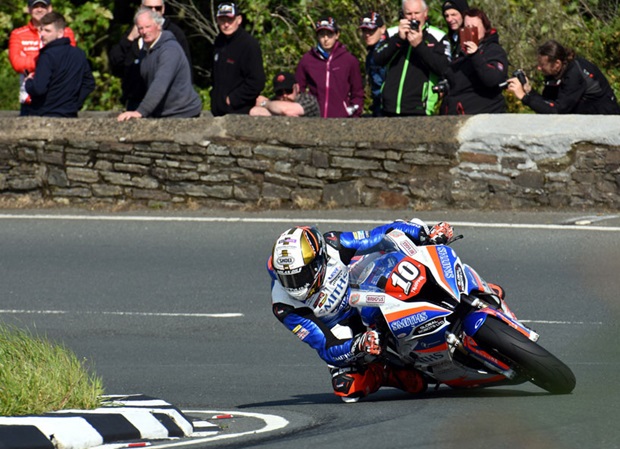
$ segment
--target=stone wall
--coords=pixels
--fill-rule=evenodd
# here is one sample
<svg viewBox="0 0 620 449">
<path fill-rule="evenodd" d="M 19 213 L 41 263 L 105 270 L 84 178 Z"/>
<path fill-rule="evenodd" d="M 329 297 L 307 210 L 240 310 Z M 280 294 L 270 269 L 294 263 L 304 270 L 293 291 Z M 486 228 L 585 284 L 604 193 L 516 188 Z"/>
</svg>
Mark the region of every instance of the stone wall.
<svg viewBox="0 0 620 449">
<path fill-rule="evenodd" d="M 313 207 L 440 208 L 452 207 L 467 208 L 595 207 L 614 208 L 620 207 L 620 117 L 513 115 L 484 115 L 469 117 L 443 117 L 360 119 L 329 119 L 252 118 L 247 116 L 205 117 L 194 119 L 140 120 L 117 124 L 114 114 L 90 115 L 76 119 L 22 118 L 4 115 L 0 119 L 0 198 L 46 199 L 65 203 L 134 202 L 158 205 L 194 203 L 207 206 L 244 207 Z"/>
</svg>

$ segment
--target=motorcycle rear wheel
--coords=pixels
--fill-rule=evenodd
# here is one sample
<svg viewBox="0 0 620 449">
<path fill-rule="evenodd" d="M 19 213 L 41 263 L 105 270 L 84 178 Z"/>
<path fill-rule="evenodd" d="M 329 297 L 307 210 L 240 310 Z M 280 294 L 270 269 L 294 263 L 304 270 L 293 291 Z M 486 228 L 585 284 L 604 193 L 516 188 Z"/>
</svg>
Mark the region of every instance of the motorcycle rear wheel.
<svg viewBox="0 0 620 449">
<path fill-rule="evenodd" d="M 574 390 L 576 383 L 575 376 L 569 367 L 552 354 L 516 330 L 502 322 L 492 317 L 488 317 L 473 337 L 479 345 L 492 354 L 507 363 L 518 373 L 528 377 L 536 385 L 553 394 L 568 394 Z"/>
</svg>

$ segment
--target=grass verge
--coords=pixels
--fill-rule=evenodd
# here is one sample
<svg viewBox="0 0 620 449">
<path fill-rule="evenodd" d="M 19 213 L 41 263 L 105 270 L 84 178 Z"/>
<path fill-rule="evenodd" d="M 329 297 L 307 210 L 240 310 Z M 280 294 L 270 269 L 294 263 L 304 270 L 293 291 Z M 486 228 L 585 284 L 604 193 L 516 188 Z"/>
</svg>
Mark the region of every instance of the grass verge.
<svg viewBox="0 0 620 449">
<path fill-rule="evenodd" d="M 79 360 L 76 355 L 62 345 L 55 344 L 44 338 L 34 336 L 29 332 L 0 324 L 0 416 L 34 415 L 62 409 L 93 409 L 100 405 L 103 392 L 102 380 L 89 372 L 84 362 Z"/>
</svg>

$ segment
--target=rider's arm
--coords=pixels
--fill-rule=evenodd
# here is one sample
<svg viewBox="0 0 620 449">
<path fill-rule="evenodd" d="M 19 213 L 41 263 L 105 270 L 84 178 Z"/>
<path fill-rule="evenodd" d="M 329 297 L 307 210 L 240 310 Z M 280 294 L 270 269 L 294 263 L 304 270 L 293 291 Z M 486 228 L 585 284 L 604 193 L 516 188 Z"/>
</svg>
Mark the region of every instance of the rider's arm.
<svg viewBox="0 0 620 449">
<path fill-rule="evenodd" d="M 275 316 L 292 332 L 301 340 L 316 350 L 319 356 L 327 363 L 336 366 L 345 366 L 350 364 L 357 359 L 356 354 L 353 348 L 353 339 L 342 340 L 335 337 L 329 328 L 314 315 L 311 309 L 306 307 L 300 308 L 295 308 L 291 305 L 280 303 L 274 303 L 272 309 Z"/>
<path fill-rule="evenodd" d="M 399 220 L 394 222 L 379 226 L 369 231 L 341 232 L 330 232 L 325 235 L 326 242 L 339 251 L 342 262 L 348 264 L 353 256 L 360 253 L 371 252 L 381 243 L 386 233 L 392 230 L 396 229 L 405 233 L 417 244 L 423 244 L 429 232 L 427 227 L 421 220 L 415 220 L 408 222 Z"/>
</svg>

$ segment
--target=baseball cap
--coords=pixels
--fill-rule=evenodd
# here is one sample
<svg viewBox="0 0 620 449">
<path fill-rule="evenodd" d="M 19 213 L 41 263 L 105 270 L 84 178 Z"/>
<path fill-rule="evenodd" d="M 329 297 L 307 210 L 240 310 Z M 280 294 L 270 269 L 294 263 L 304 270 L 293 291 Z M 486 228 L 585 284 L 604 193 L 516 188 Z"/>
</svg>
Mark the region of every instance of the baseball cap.
<svg viewBox="0 0 620 449">
<path fill-rule="evenodd" d="M 373 12 L 367 12 L 360 20 L 360 24 L 359 29 L 365 29 L 374 30 L 384 25 L 384 22 L 382 18 L 379 13 Z"/>
<path fill-rule="evenodd" d="M 323 17 L 316 22 L 315 27 L 315 31 L 317 32 L 321 30 L 328 30 L 333 32 L 337 32 L 338 31 L 338 27 L 335 20 L 331 17 Z"/>
<path fill-rule="evenodd" d="M 237 6 L 233 3 L 221 3 L 218 7 L 216 16 L 219 17 L 225 16 L 226 17 L 232 17 L 230 18 L 237 16 L 239 13 Z"/>
<path fill-rule="evenodd" d="M 28 0 L 28 6 L 31 7 L 39 3 L 43 3 L 45 6 L 49 6 L 51 4 L 51 0 Z"/>
<path fill-rule="evenodd" d="M 273 88 L 274 92 L 285 91 L 292 91 L 293 87 L 296 82 L 295 76 L 288 72 L 279 72 L 274 76 L 273 83 Z"/>
</svg>

